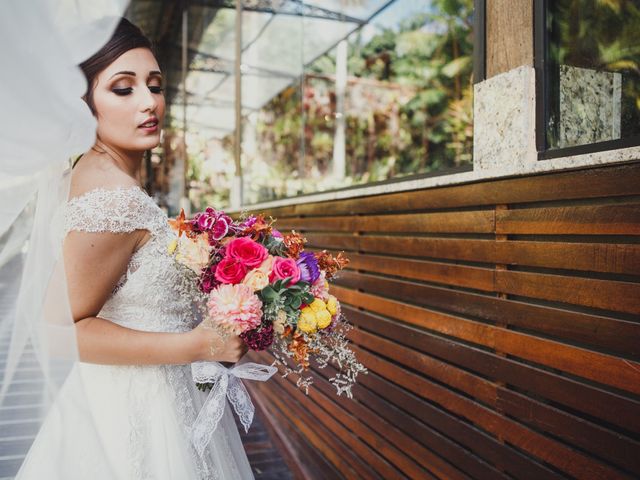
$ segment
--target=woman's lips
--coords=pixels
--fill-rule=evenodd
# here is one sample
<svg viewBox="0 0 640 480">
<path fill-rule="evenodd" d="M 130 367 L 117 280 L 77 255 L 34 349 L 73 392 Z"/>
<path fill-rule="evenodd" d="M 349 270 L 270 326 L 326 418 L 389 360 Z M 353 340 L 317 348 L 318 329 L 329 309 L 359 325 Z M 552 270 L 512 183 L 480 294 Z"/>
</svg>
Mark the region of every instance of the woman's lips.
<svg viewBox="0 0 640 480">
<path fill-rule="evenodd" d="M 158 129 L 158 124 L 154 124 L 156 125 L 148 126 L 139 126 L 138 128 L 148 133 L 155 133 Z"/>
</svg>

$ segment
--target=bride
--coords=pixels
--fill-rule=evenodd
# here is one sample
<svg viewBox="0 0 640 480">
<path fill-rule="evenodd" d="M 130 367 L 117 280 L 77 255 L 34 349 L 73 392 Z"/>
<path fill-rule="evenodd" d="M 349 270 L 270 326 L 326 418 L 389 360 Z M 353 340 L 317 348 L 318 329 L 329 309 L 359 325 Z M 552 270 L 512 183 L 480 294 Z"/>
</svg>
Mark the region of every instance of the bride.
<svg viewBox="0 0 640 480">
<path fill-rule="evenodd" d="M 59 212 L 63 241 L 62 252 L 71 315 L 74 323 L 79 359 L 70 369 L 18 473 L 16 479 L 84 480 L 145 479 L 247 479 L 253 476 L 228 404 L 218 427 L 202 455 L 195 450 L 190 439 L 191 428 L 206 395 L 195 387 L 189 364 L 199 361 L 237 362 L 247 351 L 240 337 L 221 337 L 214 329 L 198 321 L 201 293 L 188 282 L 166 250 L 172 233 L 164 213 L 140 186 L 139 177 L 143 152 L 158 145 L 164 116 L 163 77 L 149 41 L 138 28 L 122 18 L 108 42 L 96 53 L 80 65 L 89 85 L 84 99 L 97 121 L 96 143 L 73 166 L 67 200 Z"/>
</svg>

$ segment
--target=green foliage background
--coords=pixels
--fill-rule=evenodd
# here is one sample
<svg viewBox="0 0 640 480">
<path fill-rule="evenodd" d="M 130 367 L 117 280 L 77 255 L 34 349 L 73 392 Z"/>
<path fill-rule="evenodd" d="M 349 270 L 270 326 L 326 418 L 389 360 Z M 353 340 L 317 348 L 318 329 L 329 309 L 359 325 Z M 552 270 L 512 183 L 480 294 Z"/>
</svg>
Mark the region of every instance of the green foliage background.
<svg viewBox="0 0 640 480">
<path fill-rule="evenodd" d="M 331 51 L 309 66 L 302 81 L 279 94 L 260 112 L 257 128 L 258 157 L 267 165 L 268 174 L 254 176 L 249 185 L 245 185 L 248 194 L 247 203 L 369 182 L 374 182 L 419 173 L 433 172 L 471 163 L 473 138 L 472 99 L 472 30 L 473 0 L 433 0 L 426 11 L 407 18 L 394 28 L 383 28 L 365 42 L 360 32 L 349 37 L 348 56 L 348 74 L 346 128 L 346 174 L 344 180 L 330 178 L 336 120 L 336 98 L 333 76 L 335 72 L 335 51 Z M 381 94 L 376 100 L 357 107 L 349 98 L 356 89 L 366 92 L 370 88 Z"/>
</svg>

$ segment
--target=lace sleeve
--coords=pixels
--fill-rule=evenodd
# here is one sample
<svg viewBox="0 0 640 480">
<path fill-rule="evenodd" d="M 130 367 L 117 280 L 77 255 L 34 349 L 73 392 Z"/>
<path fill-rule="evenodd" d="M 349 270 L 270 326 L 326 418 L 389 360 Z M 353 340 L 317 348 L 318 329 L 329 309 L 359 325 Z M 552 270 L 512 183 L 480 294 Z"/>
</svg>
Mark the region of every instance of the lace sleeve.
<svg viewBox="0 0 640 480">
<path fill-rule="evenodd" d="M 70 231 L 127 233 L 139 229 L 145 229 L 155 233 L 158 227 L 158 212 L 160 211 L 151 198 L 138 186 L 107 189 L 100 188 L 92 190 L 72 199 L 67 203 L 64 213 L 64 235 Z"/>
</svg>

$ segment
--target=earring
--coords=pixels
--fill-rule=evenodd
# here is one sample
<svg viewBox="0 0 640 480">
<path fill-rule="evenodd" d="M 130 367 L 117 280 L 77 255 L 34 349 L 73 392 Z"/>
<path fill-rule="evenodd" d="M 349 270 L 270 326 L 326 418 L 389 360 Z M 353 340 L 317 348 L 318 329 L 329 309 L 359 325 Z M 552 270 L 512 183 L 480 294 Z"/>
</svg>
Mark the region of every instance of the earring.
<svg viewBox="0 0 640 480">
<path fill-rule="evenodd" d="M 159 139 L 160 144 L 164 143 L 164 129 L 161 129 L 160 136 L 160 141 Z"/>
</svg>

